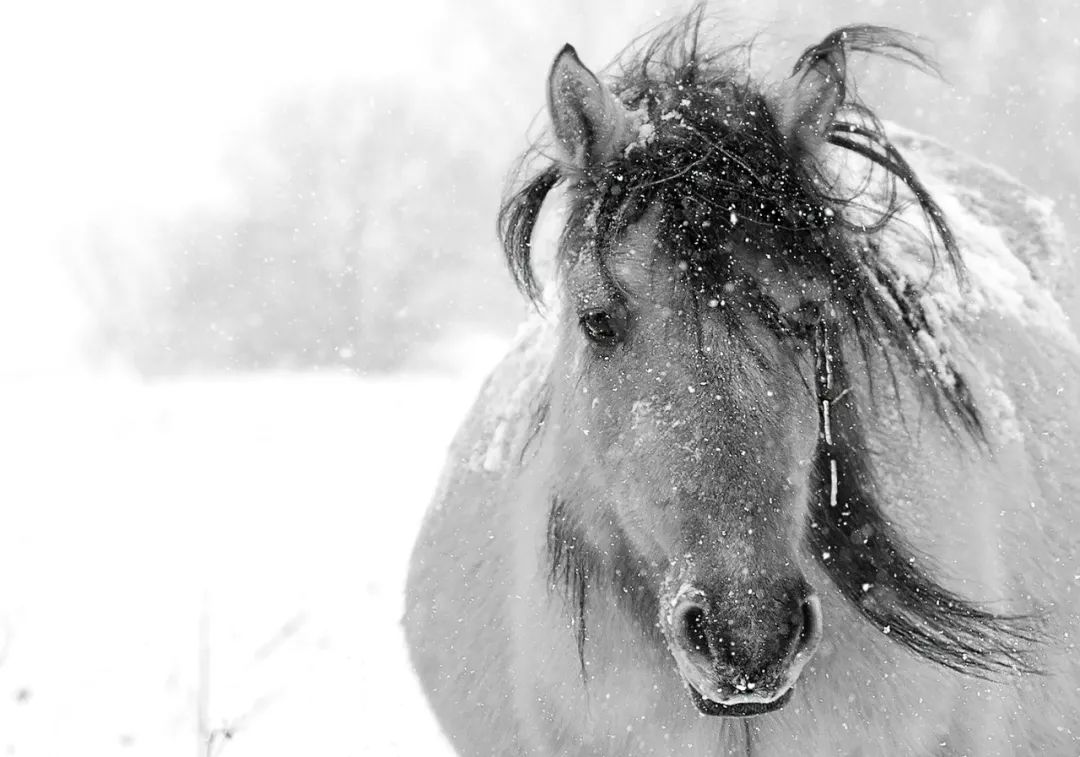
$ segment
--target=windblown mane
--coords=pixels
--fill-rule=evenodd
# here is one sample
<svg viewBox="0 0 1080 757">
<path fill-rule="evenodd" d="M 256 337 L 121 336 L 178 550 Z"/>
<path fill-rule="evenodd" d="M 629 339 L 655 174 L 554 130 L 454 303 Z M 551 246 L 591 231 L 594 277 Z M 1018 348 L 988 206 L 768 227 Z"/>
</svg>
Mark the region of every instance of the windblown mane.
<svg viewBox="0 0 1080 757">
<path fill-rule="evenodd" d="M 650 207 L 659 210 L 658 241 L 680 265 L 694 294 L 703 299 L 720 292 L 731 274 L 731 238 L 775 255 L 786 270 L 806 271 L 829 284 L 830 312 L 820 316 L 854 341 L 865 365 L 880 356 L 894 371 L 897 353 L 950 429 L 985 442 L 979 414 L 963 378 L 946 354 L 927 353 L 939 339 L 920 302 L 920 291 L 893 272 L 879 250 L 881 234 L 908 202 L 915 202 L 926 218 L 926 242 L 935 261 L 943 249 L 950 272 L 963 282 L 963 266 L 953 234 L 939 206 L 891 142 L 874 112 L 856 98 L 845 66 L 831 68 L 841 96 L 836 120 L 825 131 L 824 140 L 886 176 L 890 191 L 872 199 L 849 189 L 781 130 L 779 95 L 754 80 L 745 62 L 748 45 L 709 49 L 702 38 L 703 10 L 699 7 L 684 19 L 658 33 L 640 49 L 624 53 L 609 86 L 633 119 L 637 138 L 604 164 L 584 169 L 552 159 L 504 201 L 497 223 L 511 273 L 520 289 L 536 302 L 539 288 L 531 265 L 533 232 L 541 208 L 553 187 L 566 184 L 571 207 L 558 254 L 562 264 L 584 251 L 596 255 L 603 269 L 610 244 Z M 1000 617 L 948 592 L 923 571 L 878 509 L 869 461 L 850 396 L 844 415 L 852 430 L 837 441 L 842 508 L 824 506 L 820 461 L 818 501 L 811 507 L 811 540 L 819 560 L 841 591 L 877 628 L 921 656 L 961 671 L 981 676 L 1011 669 L 1031 669 L 1020 650 L 1034 638 L 1021 619 Z M 854 51 L 882 56 L 934 73 L 934 66 L 908 34 L 878 26 L 851 26 L 836 31 L 801 55 L 792 74 L 797 78 L 817 65 Z M 567 507 L 553 506 L 548 540 L 553 573 L 573 596 L 580 652 L 584 645 L 587 578 L 597 570 L 583 545 L 565 542 Z M 754 314 L 779 333 L 792 334 L 777 306 L 754 281 Z M 860 543 L 851 532 L 868 524 L 875 536 Z M 881 601 L 871 603 L 857 587 L 873 584 Z M 827 346 L 840 356 L 842 344 Z"/>
</svg>

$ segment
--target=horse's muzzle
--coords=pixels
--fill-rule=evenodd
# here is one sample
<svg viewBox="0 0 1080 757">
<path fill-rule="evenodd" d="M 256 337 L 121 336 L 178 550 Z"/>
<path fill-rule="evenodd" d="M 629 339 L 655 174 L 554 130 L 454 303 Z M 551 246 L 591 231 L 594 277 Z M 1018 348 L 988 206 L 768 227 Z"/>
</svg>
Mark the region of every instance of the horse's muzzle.
<svg viewBox="0 0 1080 757">
<path fill-rule="evenodd" d="M 691 584 L 683 584 L 662 614 L 661 623 L 679 671 L 690 690 L 692 700 L 701 713 L 712 715 L 743 716 L 763 714 L 778 709 L 790 699 L 796 680 L 816 650 L 823 632 L 819 599 L 800 581 L 795 589 L 782 592 L 776 600 L 764 602 L 755 607 L 736 606 L 729 602 L 711 601 L 704 592 Z"/>
</svg>

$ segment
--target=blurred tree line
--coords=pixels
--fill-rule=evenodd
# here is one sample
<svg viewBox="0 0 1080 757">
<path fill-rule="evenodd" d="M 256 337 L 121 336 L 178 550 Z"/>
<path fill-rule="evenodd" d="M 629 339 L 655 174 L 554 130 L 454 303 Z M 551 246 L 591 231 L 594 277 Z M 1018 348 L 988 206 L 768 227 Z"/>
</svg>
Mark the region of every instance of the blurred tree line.
<svg viewBox="0 0 1080 757">
<path fill-rule="evenodd" d="M 146 372 L 343 366 L 359 370 L 391 370 L 418 359 L 440 341 L 480 331 L 506 336 L 525 311 L 502 268 L 493 228 L 499 196 L 513 157 L 537 130 L 549 60 L 565 41 L 572 41 L 589 64 L 597 69 L 642 31 L 690 6 L 688 2 L 633 0 L 589 3 L 553 0 L 541 6 L 479 2 L 455 10 L 455 30 L 418 52 L 452 82 L 424 89 L 418 82 L 343 87 L 284 98 L 256 133 L 234 147 L 228 167 L 238 202 L 231 208 L 193 213 L 158 231 L 138 268 L 110 240 L 101 244 L 100 342 Z M 721 15 L 741 20 L 733 39 L 756 27 L 780 40 L 781 69 L 793 62 L 802 48 L 842 24 L 865 22 L 897 26 L 934 41 L 949 86 L 881 60 L 857 70 L 864 98 L 883 115 L 1002 167 L 1055 201 L 1074 239 L 1080 238 L 1080 138 L 1080 12 L 1066 4 L 986 0 L 883 2 L 879 0 L 735 0 L 714 6 Z M 453 67 L 471 60 L 471 79 Z"/>
<path fill-rule="evenodd" d="M 285 369 L 339 366 L 364 371 L 392 370 L 414 361 L 437 341 L 478 330 L 510 335 L 523 308 L 504 271 L 495 243 L 493 219 L 503 173 L 481 152 L 482 140 L 467 140 L 440 123 L 440 111 L 453 105 L 435 97 L 418 101 L 405 90 L 339 86 L 328 92 L 310 92 L 283 98 L 266 116 L 259 130 L 234 146 L 225 165 L 237 202 L 225 208 L 195 211 L 154 231 L 144 255 L 132 254 L 114 239 L 98 240 L 96 258 L 105 274 L 95 286 L 100 321 L 98 341 L 148 375 L 195 371 Z"/>
</svg>

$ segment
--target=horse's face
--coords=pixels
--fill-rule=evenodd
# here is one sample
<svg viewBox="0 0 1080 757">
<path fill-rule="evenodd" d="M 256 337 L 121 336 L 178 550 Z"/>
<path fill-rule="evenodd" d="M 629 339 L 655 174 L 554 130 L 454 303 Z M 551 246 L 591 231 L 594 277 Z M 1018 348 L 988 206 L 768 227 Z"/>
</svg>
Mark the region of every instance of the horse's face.
<svg viewBox="0 0 1080 757">
<path fill-rule="evenodd" d="M 774 280 L 777 292 L 785 289 L 785 277 L 752 249 L 733 250 L 730 280 L 715 292 L 694 291 L 680 262 L 656 242 L 657 214 L 649 211 L 611 246 L 602 269 L 595 254 L 581 254 L 563 270 L 560 355 L 566 390 L 552 400 L 555 419 L 563 430 L 558 468 L 583 504 L 582 524 L 594 545 L 619 543 L 641 563 L 667 642 L 700 710 L 713 714 L 755 714 L 781 705 L 819 637 L 818 606 L 799 568 L 796 552 L 805 523 L 811 463 L 818 431 L 811 358 L 798 338 L 781 339 L 754 315 L 754 296 L 742 286 L 747 279 Z M 780 315 L 796 319 L 803 297 L 787 292 L 795 312 Z"/>
<path fill-rule="evenodd" d="M 698 708 L 707 714 L 746 715 L 769 711 L 784 704 L 821 634 L 820 606 L 798 563 L 808 516 L 813 461 L 819 430 L 813 359 L 802 325 L 828 298 L 828 287 L 791 262 L 790 238 L 762 223 L 739 225 L 733 214 L 729 232 L 719 237 L 712 222 L 694 225 L 681 198 L 643 207 L 631 224 L 605 224 L 603 198 L 621 196 L 606 189 L 610 162 L 646 146 L 650 132 L 637 126 L 639 145 L 631 144 L 636 123 L 568 49 L 555 61 L 548 96 L 555 131 L 568 161 L 580 166 L 580 180 L 569 187 L 576 210 L 571 213 L 560 259 L 561 333 L 551 412 L 558 429 L 559 498 L 576 504 L 575 526 L 592 550 L 617 558 L 614 573 L 633 571 L 638 585 L 621 588 L 652 601 L 628 603 L 644 624 L 660 629 Z"/>
</svg>

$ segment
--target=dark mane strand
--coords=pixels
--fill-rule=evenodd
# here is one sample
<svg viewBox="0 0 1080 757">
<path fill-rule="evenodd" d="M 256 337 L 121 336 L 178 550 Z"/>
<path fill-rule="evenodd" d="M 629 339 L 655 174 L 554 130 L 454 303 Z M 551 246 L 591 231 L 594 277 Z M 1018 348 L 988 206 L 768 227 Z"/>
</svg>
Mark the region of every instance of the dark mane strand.
<svg viewBox="0 0 1080 757">
<path fill-rule="evenodd" d="M 502 244 L 508 266 L 516 285 L 533 303 L 538 303 L 540 294 L 532 266 L 532 238 L 540 211 L 549 193 L 561 178 L 559 167 L 551 164 L 535 176 L 503 203 L 497 218 L 497 231 Z"/>
<path fill-rule="evenodd" d="M 944 248 L 955 274 L 963 281 L 964 272 L 956 241 L 942 210 L 902 155 L 889 140 L 883 125 L 872 109 L 859 99 L 847 75 L 846 56 L 850 51 L 882 57 L 907 65 L 925 74 L 941 78 L 941 72 L 930 55 L 921 49 L 922 41 L 913 35 L 891 28 L 867 25 L 858 25 L 839 28 L 821 42 L 803 51 L 791 74 L 805 76 L 809 68 L 822 61 L 836 60 L 840 63 L 829 65 L 830 75 L 834 77 L 839 95 L 837 118 L 827 127 L 825 139 L 831 144 L 854 153 L 884 170 L 890 181 L 890 190 L 879 211 L 879 221 L 869 223 L 863 218 L 851 224 L 862 232 L 879 230 L 889 224 L 901 208 L 901 199 L 894 189 L 897 180 L 908 188 L 925 217 L 927 224 Z M 929 249 L 936 259 L 937 245 L 931 236 Z M 854 198 L 833 198 L 842 205 L 850 204 Z M 817 168 L 818 179 L 822 178 L 825 172 Z M 832 189 L 827 187 L 823 191 L 828 195 Z"/>
<path fill-rule="evenodd" d="M 935 361 L 918 342 L 919 334 L 935 335 L 919 299 L 919 290 L 910 283 L 900 284 L 891 272 L 876 267 L 872 274 L 872 281 L 888 295 L 872 301 L 875 319 L 882 323 L 891 324 L 892 339 L 904 349 L 917 376 L 924 379 L 920 383 L 938 414 L 952 431 L 958 430 L 954 418 L 959 421 L 959 426 L 978 442 L 988 443 L 980 415 L 962 374 L 950 363 L 943 360 Z M 864 365 L 870 365 L 864 350 Z M 894 395 L 898 395 L 894 381 Z M 881 351 L 889 358 L 888 351 Z"/>
<path fill-rule="evenodd" d="M 572 511 L 565 500 L 554 498 L 549 513 L 547 537 L 547 547 L 550 565 L 550 586 L 566 597 L 576 641 L 582 680 L 587 681 L 584 651 L 586 638 L 586 606 L 587 592 L 593 570 L 592 561 L 589 557 L 587 544 L 577 535 L 577 530 L 571 521 Z"/>
<path fill-rule="evenodd" d="M 582 680 L 587 681 L 585 649 L 587 638 L 587 608 L 590 589 L 611 591 L 605 601 L 612 601 L 626 609 L 628 616 L 636 622 L 644 635 L 661 641 L 660 632 L 655 623 L 657 596 L 643 575 L 646 568 L 622 540 L 616 540 L 602 556 L 581 533 L 575 514 L 580 512 L 580 503 L 573 503 L 559 496 L 554 496 L 548 514 L 546 549 L 550 568 L 549 583 L 552 592 L 561 595 L 566 603 L 569 624 L 575 638 Z"/>
<path fill-rule="evenodd" d="M 830 402 L 831 438 L 821 435 L 815 461 L 815 480 L 808 533 L 809 548 L 843 595 L 878 629 L 919 656 L 962 673 L 989 679 L 1005 674 L 1040 672 L 1031 656 L 1031 648 L 1043 641 L 1034 618 L 1023 615 L 999 615 L 972 603 L 938 584 L 921 568 L 921 562 L 880 511 L 853 395 L 840 388 L 849 386 L 843 355 L 828 335 L 814 346 L 818 357 L 818 393 L 821 400 Z M 826 388 L 821 364 L 825 350 L 831 355 L 832 390 Z M 831 460 L 836 462 L 836 492 L 832 492 Z"/>
<path fill-rule="evenodd" d="M 541 387 L 538 395 L 533 401 L 529 431 L 522 444 L 518 459 L 519 464 L 523 464 L 533 444 L 539 439 L 543 432 L 550 411 L 551 391 L 551 383 L 545 382 Z"/>
<path fill-rule="evenodd" d="M 808 48 L 801 55 L 793 67 L 792 74 L 796 74 L 807 69 L 819 60 L 837 55 L 844 56 L 849 52 L 857 52 L 887 58 L 941 78 L 941 72 L 933 58 L 921 49 L 922 41 L 916 36 L 891 27 L 863 24 L 845 26 L 835 30 L 819 43 Z M 846 82 L 842 79 L 841 86 L 846 89 Z"/>
<path fill-rule="evenodd" d="M 943 212 L 907 162 L 882 133 L 857 124 L 840 122 L 832 125 L 827 139 L 830 143 L 853 152 L 884 169 L 890 176 L 900 180 L 911 192 L 946 251 L 949 261 L 958 277 L 963 278 L 964 271 L 956 241 Z M 897 195 L 891 193 L 887 211 L 882 212 L 880 223 L 870 229 L 882 228 L 890 222 L 899 209 Z M 936 250 L 932 243 L 931 250 Z"/>
</svg>

